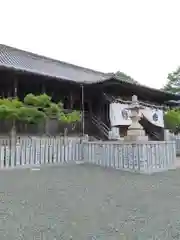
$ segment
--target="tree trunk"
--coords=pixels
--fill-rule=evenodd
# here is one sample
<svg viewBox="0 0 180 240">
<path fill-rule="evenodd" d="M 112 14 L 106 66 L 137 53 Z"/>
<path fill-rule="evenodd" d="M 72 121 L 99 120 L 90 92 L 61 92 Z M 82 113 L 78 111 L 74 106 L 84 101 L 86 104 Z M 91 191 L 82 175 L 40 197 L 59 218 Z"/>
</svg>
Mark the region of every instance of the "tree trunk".
<svg viewBox="0 0 180 240">
<path fill-rule="evenodd" d="M 16 131 L 15 120 L 13 120 L 12 125 L 11 131 L 10 134 L 11 141 L 11 145 L 15 145 L 16 143 Z"/>
<path fill-rule="evenodd" d="M 49 119 L 48 117 L 45 121 L 45 135 L 49 135 L 47 136 L 51 135 L 49 133 Z"/>
</svg>

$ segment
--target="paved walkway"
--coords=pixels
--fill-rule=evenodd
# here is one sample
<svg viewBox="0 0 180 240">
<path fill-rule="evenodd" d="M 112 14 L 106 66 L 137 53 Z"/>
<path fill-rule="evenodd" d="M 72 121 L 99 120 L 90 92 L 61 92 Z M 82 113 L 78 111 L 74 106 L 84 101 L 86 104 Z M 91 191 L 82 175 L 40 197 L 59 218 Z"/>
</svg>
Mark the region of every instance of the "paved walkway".
<svg viewBox="0 0 180 240">
<path fill-rule="evenodd" d="M 180 239 L 180 169 L 150 176 L 134 174 L 108 169 L 104 169 L 99 167 L 78 165 L 79 166 L 68 166 L 56 168 L 51 167 L 36 171 L 23 170 L 3 171 L 0 174 L 0 239 L 11 240 L 21 239 L 28 240 L 39 239 L 46 240 L 73 239 L 77 240 L 100 239 L 107 240 L 120 239 L 161 239 L 163 240 Z"/>
</svg>

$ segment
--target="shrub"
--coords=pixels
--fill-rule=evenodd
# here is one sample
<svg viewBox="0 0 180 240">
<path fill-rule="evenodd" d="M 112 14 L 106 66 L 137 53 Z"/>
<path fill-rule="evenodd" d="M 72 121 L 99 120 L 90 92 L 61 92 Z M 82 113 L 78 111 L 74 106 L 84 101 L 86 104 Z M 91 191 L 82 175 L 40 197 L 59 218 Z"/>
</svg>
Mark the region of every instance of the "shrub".
<svg viewBox="0 0 180 240">
<path fill-rule="evenodd" d="M 22 102 L 18 99 L 17 98 L 13 99 L 9 98 L 5 99 L 0 99 L 0 119 L 4 119 L 3 120 L 7 119 L 12 120 L 13 123 L 17 120 L 28 123 L 37 123 L 41 122 L 48 117 L 50 118 L 53 117 L 62 122 L 67 124 L 72 123 L 78 122 L 81 119 L 80 112 L 76 111 L 72 111 L 71 113 L 65 113 L 62 103 L 60 101 L 58 104 L 54 103 L 51 101 L 51 97 L 45 94 L 39 95 L 35 95 L 30 93 L 24 98 L 24 102 Z"/>
<path fill-rule="evenodd" d="M 180 110 L 171 110 L 167 112 L 164 117 L 165 127 L 169 129 L 173 132 L 175 132 L 178 127 L 179 129 L 180 125 Z"/>
</svg>

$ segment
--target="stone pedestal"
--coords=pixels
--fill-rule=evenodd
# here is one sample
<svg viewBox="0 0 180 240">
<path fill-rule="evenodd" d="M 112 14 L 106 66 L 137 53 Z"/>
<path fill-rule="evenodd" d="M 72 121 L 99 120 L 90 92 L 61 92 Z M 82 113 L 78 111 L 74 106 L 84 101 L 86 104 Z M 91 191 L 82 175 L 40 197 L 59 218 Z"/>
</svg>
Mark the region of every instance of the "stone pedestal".
<svg viewBox="0 0 180 240">
<path fill-rule="evenodd" d="M 148 136 L 141 136 L 133 135 L 129 136 L 130 135 L 124 137 L 124 141 L 146 141 L 144 142 L 148 141 Z"/>
<path fill-rule="evenodd" d="M 131 106 L 127 109 L 131 111 L 131 115 L 130 115 L 132 122 L 132 123 L 129 127 L 127 132 L 127 136 L 124 137 L 124 140 L 127 141 L 148 141 L 148 136 L 145 135 L 145 132 L 143 128 L 139 123 L 140 118 L 139 111 L 139 110 L 143 108 L 143 107 L 139 105 L 137 98 L 138 97 L 134 95 L 133 97 L 132 95 L 132 102 Z"/>
<path fill-rule="evenodd" d="M 109 140 L 120 140 L 119 128 L 117 127 L 112 127 L 110 131 L 109 132 Z"/>
</svg>

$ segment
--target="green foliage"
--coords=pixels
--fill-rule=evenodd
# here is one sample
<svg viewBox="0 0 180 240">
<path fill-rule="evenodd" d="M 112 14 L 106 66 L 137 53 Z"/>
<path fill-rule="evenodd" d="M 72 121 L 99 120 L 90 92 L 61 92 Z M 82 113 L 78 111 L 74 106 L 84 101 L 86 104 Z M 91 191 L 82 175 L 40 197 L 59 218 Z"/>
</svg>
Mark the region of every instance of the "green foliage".
<svg viewBox="0 0 180 240">
<path fill-rule="evenodd" d="M 51 97 L 45 94 L 40 95 L 28 94 L 24 99 L 24 103 L 27 105 L 36 107 L 41 108 L 45 108 L 50 106 L 51 102 Z"/>
<path fill-rule="evenodd" d="M 169 129 L 174 132 L 175 132 L 178 127 L 179 129 L 180 123 L 180 110 L 171 110 L 167 112 L 164 117 L 165 127 Z"/>
<path fill-rule="evenodd" d="M 59 115 L 59 121 L 65 123 L 75 123 L 80 121 L 81 119 L 81 115 L 79 111 L 74 111 L 70 113 L 65 114 L 67 113 L 61 112 Z"/>
<path fill-rule="evenodd" d="M 138 84 L 138 82 L 136 81 L 131 77 L 124 73 L 120 71 L 117 71 L 115 74 L 115 76 L 121 80 L 126 81 L 132 83 Z"/>
<path fill-rule="evenodd" d="M 13 98 L 2 98 L 4 99 L 0 99 L 0 105 L 4 105 L 16 108 L 19 108 L 23 106 L 23 104 L 20 100 L 19 102 L 19 99 L 15 98 L 11 99 Z"/>
<path fill-rule="evenodd" d="M 0 99 L 0 119 L 8 119 L 13 121 L 19 119 L 19 110 L 23 105 L 23 103 L 17 99 L 12 99 L 8 98 L 6 99 Z"/>
<path fill-rule="evenodd" d="M 73 111 L 70 113 L 65 114 L 62 103 L 60 102 L 57 104 L 52 102 L 50 97 L 48 95 L 44 94 L 37 96 L 33 94 L 29 94 L 24 98 L 24 102 L 19 101 L 17 98 L 13 99 L 8 98 L 6 99 L 0 99 L 0 119 L 8 119 L 13 121 L 19 120 L 23 122 L 30 123 L 39 123 L 46 119 L 48 116 L 49 118 L 54 117 L 64 123 L 74 123 L 80 121 L 81 116 L 79 112 L 77 111 Z"/>
<path fill-rule="evenodd" d="M 18 109 L 12 108 L 11 106 L 2 104 L 0 106 L 0 119 L 12 119 L 10 120 L 18 119 Z"/>
<path fill-rule="evenodd" d="M 179 93 L 180 91 L 180 67 L 178 67 L 175 71 L 169 74 L 168 75 L 168 79 L 167 83 L 164 88 L 164 90 L 169 91 L 175 93 Z"/>
<path fill-rule="evenodd" d="M 55 117 L 59 116 L 59 114 L 61 110 L 58 104 L 52 103 L 51 103 L 48 108 L 45 108 L 44 110 L 47 116 L 50 117 Z"/>
<path fill-rule="evenodd" d="M 40 111 L 36 108 L 34 107 L 30 107 L 24 106 L 19 109 L 19 114 L 18 112 L 19 117 L 19 121 L 20 120 L 27 123 L 39 123 L 43 121 L 46 117 L 46 114 L 44 112 Z"/>
<path fill-rule="evenodd" d="M 63 103 L 62 102 L 58 102 L 58 104 L 57 104 L 61 111 L 62 109 L 63 111 Z"/>
</svg>

